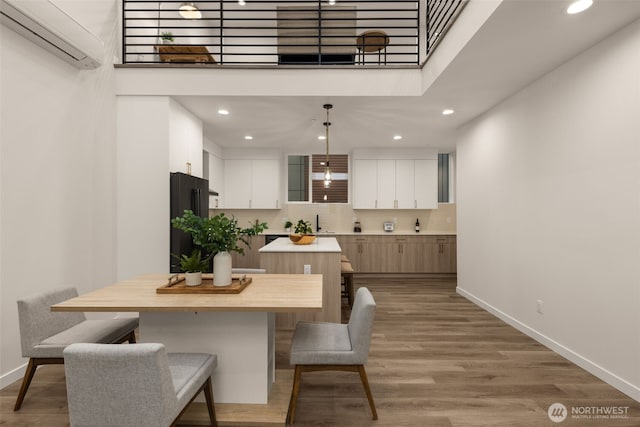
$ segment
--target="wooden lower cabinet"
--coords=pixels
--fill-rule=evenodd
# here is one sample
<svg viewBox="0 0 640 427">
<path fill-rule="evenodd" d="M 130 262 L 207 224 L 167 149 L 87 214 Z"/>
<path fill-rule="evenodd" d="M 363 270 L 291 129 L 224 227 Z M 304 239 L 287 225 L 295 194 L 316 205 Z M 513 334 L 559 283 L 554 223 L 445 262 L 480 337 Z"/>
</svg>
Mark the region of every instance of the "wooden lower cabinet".
<svg viewBox="0 0 640 427">
<path fill-rule="evenodd" d="M 260 268 L 260 259 L 258 250 L 265 245 L 265 239 L 264 235 L 258 235 L 254 236 L 248 236 L 247 239 L 251 247 L 247 247 L 243 242 L 239 242 L 239 246 L 244 249 L 244 255 L 240 254 L 236 252 L 232 252 L 232 268 Z"/>
<path fill-rule="evenodd" d="M 349 259 L 355 271 L 363 273 L 456 273 L 456 236 L 452 235 L 435 236 L 387 235 L 373 236 L 359 235 L 343 235 L 337 237 L 343 252 Z"/>
</svg>

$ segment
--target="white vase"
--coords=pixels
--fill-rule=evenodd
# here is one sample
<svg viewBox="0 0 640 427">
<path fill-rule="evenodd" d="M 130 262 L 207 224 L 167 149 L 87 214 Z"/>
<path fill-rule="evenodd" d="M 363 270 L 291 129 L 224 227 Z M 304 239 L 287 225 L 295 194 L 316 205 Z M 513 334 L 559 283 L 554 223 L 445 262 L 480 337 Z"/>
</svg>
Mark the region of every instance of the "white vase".
<svg viewBox="0 0 640 427">
<path fill-rule="evenodd" d="M 231 284 L 232 280 L 232 257 L 230 253 L 226 251 L 216 253 L 213 259 L 213 282 L 214 286 L 226 286 Z"/>
<path fill-rule="evenodd" d="M 185 273 L 185 282 L 186 286 L 196 286 L 201 285 L 202 281 L 202 272 L 195 272 L 191 273 Z"/>
</svg>

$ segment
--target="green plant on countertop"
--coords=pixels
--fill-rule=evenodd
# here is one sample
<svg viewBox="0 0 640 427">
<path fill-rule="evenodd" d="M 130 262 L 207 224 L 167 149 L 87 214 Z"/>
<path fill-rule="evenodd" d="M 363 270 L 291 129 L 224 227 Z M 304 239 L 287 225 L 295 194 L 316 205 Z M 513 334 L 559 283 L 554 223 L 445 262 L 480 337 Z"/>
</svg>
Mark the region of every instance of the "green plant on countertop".
<svg viewBox="0 0 640 427">
<path fill-rule="evenodd" d="M 209 262 L 208 257 L 202 255 L 200 249 L 194 249 L 190 256 L 183 254 L 182 256 L 172 255 L 180 261 L 181 270 L 186 273 L 206 272 L 209 266 Z"/>
<path fill-rule="evenodd" d="M 216 253 L 225 251 L 230 252 L 237 252 L 244 255 L 244 249 L 237 245 L 239 241 L 250 247 L 247 237 L 258 234 L 268 228 L 267 223 L 256 223 L 247 228 L 243 228 L 239 227 L 236 217 L 226 217 L 224 212 L 209 218 L 203 218 L 196 215 L 190 210 L 185 210 L 182 216 L 174 218 L 171 221 L 173 227 L 181 230 L 191 235 L 194 245 L 198 248 L 202 249 L 207 259 L 213 257 Z"/>
<path fill-rule="evenodd" d="M 293 225 L 294 224 L 290 221 L 286 221 L 284 225 L 285 230 L 286 229 L 290 229 Z"/>
<path fill-rule="evenodd" d="M 314 235 L 313 230 L 309 221 L 305 221 L 302 219 L 300 219 L 295 226 L 294 231 L 295 234 L 308 235 Z"/>
<path fill-rule="evenodd" d="M 161 40 L 171 42 L 175 41 L 174 40 L 174 38 L 171 32 L 162 32 L 160 35 Z"/>
</svg>

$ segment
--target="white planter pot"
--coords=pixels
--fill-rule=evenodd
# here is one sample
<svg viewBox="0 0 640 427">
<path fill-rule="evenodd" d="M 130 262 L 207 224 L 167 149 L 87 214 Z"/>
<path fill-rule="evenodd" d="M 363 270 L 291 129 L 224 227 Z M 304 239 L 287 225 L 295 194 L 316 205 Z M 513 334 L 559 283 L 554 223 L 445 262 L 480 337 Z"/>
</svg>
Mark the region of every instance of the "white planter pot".
<svg viewBox="0 0 640 427">
<path fill-rule="evenodd" d="M 201 285 L 202 281 L 202 272 L 197 272 L 193 273 L 185 273 L 185 282 L 186 286 L 196 286 Z"/>
<path fill-rule="evenodd" d="M 214 286 L 226 286 L 232 284 L 232 258 L 230 253 L 225 251 L 226 252 L 219 252 L 214 256 L 213 261 L 213 282 Z"/>
</svg>

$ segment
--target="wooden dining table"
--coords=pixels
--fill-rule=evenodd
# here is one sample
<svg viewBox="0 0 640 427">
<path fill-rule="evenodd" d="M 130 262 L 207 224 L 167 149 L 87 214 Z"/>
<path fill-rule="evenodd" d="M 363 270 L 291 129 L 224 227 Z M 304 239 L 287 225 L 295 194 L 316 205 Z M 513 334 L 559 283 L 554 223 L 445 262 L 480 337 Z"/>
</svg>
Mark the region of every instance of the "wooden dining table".
<svg viewBox="0 0 640 427">
<path fill-rule="evenodd" d="M 122 281 L 51 306 L 53 312 L 137 312 L 140 318 L 139 342 L 162 342 L 169 352 L 203 352 L 217 354 L 218 364 L 213 377 L 215 400 L 220 403 L 267 403 L 270 389 L 275 380 L 275 312 L 306 312 L 321 311 L 323 306 L 322 274 L 260 274 L 250 275 L 251 283 L 238 294 L 213 293 L 158 293 L 157 289 L 167 286 L 170 274 L 153 274 Z"/>
</svg>

